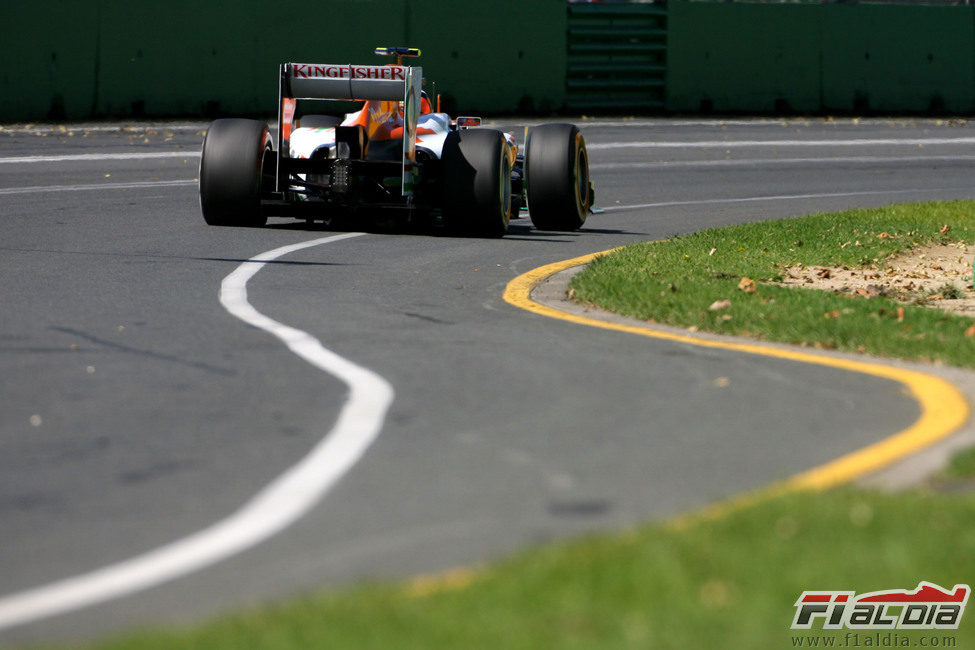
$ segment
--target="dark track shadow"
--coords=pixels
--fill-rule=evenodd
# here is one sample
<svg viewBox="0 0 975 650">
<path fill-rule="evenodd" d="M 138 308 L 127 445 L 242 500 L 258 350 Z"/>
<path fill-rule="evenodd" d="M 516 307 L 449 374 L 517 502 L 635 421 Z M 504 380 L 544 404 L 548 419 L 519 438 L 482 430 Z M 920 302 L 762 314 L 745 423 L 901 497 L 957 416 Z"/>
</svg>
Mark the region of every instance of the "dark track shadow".
<svg viewBox="0 0 975 650">
<path fill-rule="evenodd" d="M 479 239 L 479 236 L 455 231 L 440 225 L 435 225 L 427 223 L 415 224 L 396 223 L 395 220 L 365 217 L 360 220 L 347 219 L 335 225 L 299 220 L 285 222 L 271 223 L 263 227 L 274 230 L 341 233 L 348 232 L 365 232 L 370 234 L 427 236 L 447 238 L 470 239 Z M 586 234 L 629 235 L 647 237 L 647 233 L 616 229 L 582 228 L 577 231 L 549 231 L 535 229 L 527 216 L 511 220 L 508 232 L 502 239 L 530 241 L 543 241 L 551 243 L 567 243 Z"/>
<path fill-rule="evenodd" d="M 350 266 L 347 264 L 342 264 L 330 262 L 314 262 L 300 261 L 278 260 L 271 260 L 263 261 L 259 263 L 271 265 L 294 266 Z M 192 258 L 184 258 L 202 261 L 206 261 L 223 262 L 239 264 L 249 262 L 254 260 L 239 258 L 198 257 L 197 257 Z"/>
</svg>

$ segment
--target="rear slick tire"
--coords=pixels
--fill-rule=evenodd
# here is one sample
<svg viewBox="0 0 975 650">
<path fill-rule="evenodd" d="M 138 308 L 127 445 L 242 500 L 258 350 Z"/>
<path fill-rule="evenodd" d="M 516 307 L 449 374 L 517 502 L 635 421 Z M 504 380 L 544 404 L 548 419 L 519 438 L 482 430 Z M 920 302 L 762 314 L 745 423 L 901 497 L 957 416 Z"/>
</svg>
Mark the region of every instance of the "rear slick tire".
<svg viewBox="0 0 975 650">
<path fill-rule="evenodd" d="M 584 224 L 592 204 L 593 196 L 590 183 L 588 160 L 584 138 L 575 124 L 551 123 L 537 126 L 530 130 L 526 144 L 525 167 L 527 200 L 530 218 L 535 227 L 541 230 L 572 231 L 577 230 Z"/>
<path fill-rule="evenodd" d="M 486 237 L 501 237 L 507 232 L 511 211 L 511 168 L 507 145 L 503 133 L 494 129 L 466 129 L 449 133 L 445 141 L 442 152 L 443 176 L 443 213 L 449 228 L 457 232 Z"/>
<path fill-rule="evenodd" d="M 206 224 L 218 226 L 259 227 L 265 225 L 267 219 L 261 209 L 261 198 L 274 180 L 274 159 L 269 128 L 265 122 L 245 119 L 218 119 L 211 124 L 204 139 L 199 177 L 200 205 Z"/>
</svg>

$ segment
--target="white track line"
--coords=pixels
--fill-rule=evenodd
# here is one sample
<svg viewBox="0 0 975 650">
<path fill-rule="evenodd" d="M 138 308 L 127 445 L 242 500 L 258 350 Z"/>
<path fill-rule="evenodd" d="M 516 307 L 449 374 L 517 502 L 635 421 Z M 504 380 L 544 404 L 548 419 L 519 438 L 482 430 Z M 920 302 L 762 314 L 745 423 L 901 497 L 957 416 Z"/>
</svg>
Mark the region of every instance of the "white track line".
<svg viewBox="0 0 975 650">
<path fill-rule="evenodd" d="M 751 197 L 700 200 L 673 201 L 627 205 L 609 206 L 599 209 L 606 212 L 665 207 L 739 203 L 808 199 L 821 198 L 833 198 L 882 195 L 928 193 L 940 193 L 964 190 L 971 191 L 971 187 L 961 187 L 957 188 L 935 188 L 849 192 L 759 196 Z"/>
<path fill-rule="evenodd" d="M 799 139 L 775 140 L 650 141 L 594 143 L 587 144 L 588 149 L 593 150 L 639 148 L 733 148 L 756 147 L 818 147 L 829 146 L 844 147 L 867 146 L 908 146 L 921 147 L 931 145 L 975 145 L 975 137 L 956 137 L 954 138 L 867 138 L 805 140 Z M 201 151 L 178 151 L 176 152 L 138 152 L 116 153 L 64 154 L 0 157 L 0 164 L 26 164 L 37 163 L 127 160 L 200 157 Z"/>
<path fill-rule="evenodd" d="M 181 151 L 177 152 L 145 152 L 111 153 L 73 154 L 64 154 L 0 157 L 0 164 L 22 164 L 60 162 L 109 161 L 116 160 L 132 160 L 178 158 L 198 158 L 202 155 L 200 151 Z"/>
<path fill-rule="evenodd" d="M 38 186 L 7 188 L 0 188 L 0 195 L 9 195 L 39 193 L 83 191 L 108 190 L 118 190 L 192 185 L 196 185 L 198 181 L 194 179 L 189 180 L 151 181 L 122 182 L 118 183 L 104 183 L 73 185 Z"/>
<path fill-rule="evenodd" d="M 829 165 L 847 165 L 851 164 L 880 165 L 915 163 L 975 162 L 975 155 L 959 155 L 951 156 L 849 156 L 802 158 L 751 158 L 708 160 L 688 160 L 641 162 L 592 163 L 588 166 L 592 170 L 638 169 L 661 170 L 683 168 L 710 167 L 745 167 L 824 164 Z"/>
<path fill-rule="evenodd" d="M 298 250 L 359 236 L 364 233 L 350 233 L 322 238 L 276 249 L 251 258 L 223 280 L 220 293 L 220 302 L 232 315 L 279 338 L 293 352 L 314 366 L 340 379 L 349 386 L 349 394 L 333 427 L 307 455 L 268 485 L 237 511 L 203 530 L 134 558 L 74 577 L 0 598 L 0 629 L 16 626 L 107 601 L 163 583 L 219 562 L 258 544 L 293 524 L 321 500 L 335 483 L 353 467 L 380 433 L 386 413 L 394 397 L 393 388 L 382 377 L 327 350 L 310 334 L 275 321 L 255 310 L 247 299 L 247 283 L 266 263 Z"/>
<path fill-rule="evenodd" d="M 106 133 L 122 135 L 132 135 L 143 134 L 153 131 L 157 133 L 178 132 L 195 132 L 206 131 L 209 123 L 180 123 L 174 124 L 162 123 L 111 125 L 86 123 L 76 123 L 69 125 L 0 125 L 0 135 L 72 135 L 80 133 Z"/>
<path fill-rule="evenodd" d="M 936 145 L 975 145 L 975 137 L 959 137 L 957 138 L 916 138 L 894 139 L 876 138 L 805 140 L 798 139 L 786 140 L 745 140 L 677 141 L 616 142 L 587 144 L 587 149 L 592 150 L 638 148 L 734 148 L 757 147 L 826 147 L 881 146 L 913 146 L 918 147 Z"/>
<path fill-rule="evenodd" d="M 592 127 L 621 127 L 625 128 L 644 127 L 726 127 L 730 126 L 741 127 L 764 126 L 797 127 L 820 127 L 824 128 L 880 126 L 890 128 L 900 128 L 904 125 L 927 125 L 934 128 L 958 128 L 945 126 L 945 120 L 937 118 L 904 119 L 890 118 L 832 118 L 828 121 L 821 119 L 787 118 L 737 119 L 703 118 L 695 119 L 652 118 L 605 119 L 584 117 L 574 122 L 579 128 Z M 962 120 L 961 125 L 968 126 L 968 120 Z"/>
</svg>

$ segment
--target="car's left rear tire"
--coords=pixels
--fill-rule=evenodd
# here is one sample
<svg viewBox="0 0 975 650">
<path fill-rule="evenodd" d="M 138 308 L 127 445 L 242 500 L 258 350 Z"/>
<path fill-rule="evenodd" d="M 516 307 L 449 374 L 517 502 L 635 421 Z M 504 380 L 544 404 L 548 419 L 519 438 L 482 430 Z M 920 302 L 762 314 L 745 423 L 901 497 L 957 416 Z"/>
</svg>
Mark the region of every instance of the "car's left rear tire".
<svg viewBox="0 0 975 650">
<path fill-rule="evenodd" d="M 267 123 L 255 120 L 233 118 L 216 120 L 210 126 L 204 139 L 199 177 L 200 204 L 206 224 L 222 226 L 255 227 L 263 226 L 267 219 L 262 210 L 261 200 L 274 181 L 274 159 L 272 141 Z"/>
<path fill-rule="evenodd" d="M 501 237 L 507 232 L 511 211 L 511 166 L 504 135 L 497 129 L 468 129 L 449 133 L 444 144 L 441 157 L 443 168 L 443 213 L 449 227 L 453 230 L 485 237 Z"/>
</svg>

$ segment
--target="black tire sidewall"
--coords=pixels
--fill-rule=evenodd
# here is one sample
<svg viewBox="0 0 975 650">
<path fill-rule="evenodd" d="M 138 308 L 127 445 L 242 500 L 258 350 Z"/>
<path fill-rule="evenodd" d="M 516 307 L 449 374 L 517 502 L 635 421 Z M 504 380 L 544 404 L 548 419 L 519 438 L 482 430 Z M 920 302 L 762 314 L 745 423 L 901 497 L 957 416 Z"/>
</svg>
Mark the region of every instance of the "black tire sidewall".
<svg viewBox="0 0 975 650">
<path fill-rule="evenodd" d="M 268 126 L 265 122 L 235 118 L 216 120 L 209 126 L 204 140 L 199 173 L 200 202 L 205 222 L 211 225 L 248 227 L 259 227 L 267 222 L 261 208 L 262 189 L 268 178 L 264 170 L 265 162 L 270 159 L 267 153 L 271 148 L 271 140 Z"/>
<path fill-rule="evenodd" d="M 464 232 L 481 236 L 503 236 L 507 230 L 511 212 L 510 163 L 503 134 L 495 129 L 470 129 L 448 133 L 442 152 L 443 176 L 443 214 L 450 228 L 456 232 Z"/>
<path fill-rule="evenodd" d="M 530 131 L 526 145 L 525 164 L 527 201 L 531 219 L 536 228 L 544 230 L 576 230 L 584 224 L 591 202 L 589 187 L 588 158 L 584 140 L 578 128 L 573 124 L 552 123 L 537 126 Z"/>
</svg>

